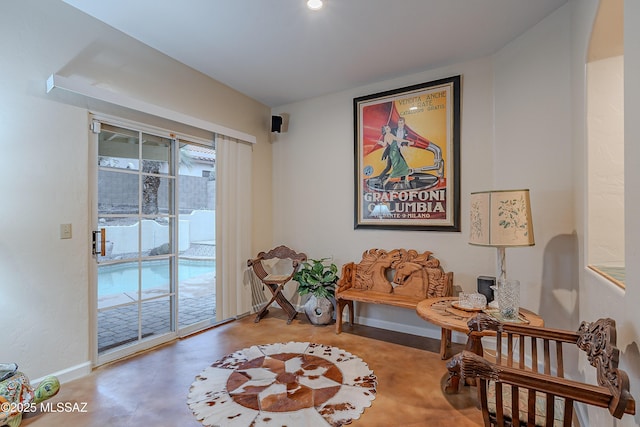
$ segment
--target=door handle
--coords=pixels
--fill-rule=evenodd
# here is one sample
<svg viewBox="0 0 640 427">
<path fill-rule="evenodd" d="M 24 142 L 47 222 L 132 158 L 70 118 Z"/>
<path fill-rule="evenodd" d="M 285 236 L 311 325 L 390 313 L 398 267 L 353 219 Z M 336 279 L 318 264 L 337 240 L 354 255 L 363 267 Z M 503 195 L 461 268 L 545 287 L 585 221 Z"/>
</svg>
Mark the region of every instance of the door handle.
<svg viewBox="0 0 640 427">
<path fill-rule="evenodd" d="M 97 256 L 95 255 L 106 256 L 106 230 L 107 229 L 103 228 L 98 231 L 92 231 L 92 255 Z M 98 252 L 97 246 L 98 234 L 100 234 L 100 251 Z"/>
</svg>

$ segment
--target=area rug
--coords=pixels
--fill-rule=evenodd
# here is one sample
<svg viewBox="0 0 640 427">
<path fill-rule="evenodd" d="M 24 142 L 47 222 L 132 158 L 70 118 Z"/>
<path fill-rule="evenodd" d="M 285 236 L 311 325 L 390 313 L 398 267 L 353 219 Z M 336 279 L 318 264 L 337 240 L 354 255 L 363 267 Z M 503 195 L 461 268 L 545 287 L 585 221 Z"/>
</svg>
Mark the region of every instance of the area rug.
<svg viewBox="0 0 640 427">
<path fill-rule="evenodd" d="M 253 346 L 233 353 L 214 363 L 199 374 L 191 386 L 188 397 L 188 404 L 196 417 L 205 426 L 228 426 L 236 427 L 259 426 L 288 426 L 293 427 L 310 426 L 341 426 L 359 418 L 364 409 L 370 406 L 375 397 L 377 378 L 362 359 L 339 348 L 308 342 L 289 342 Z"/>
</svg>

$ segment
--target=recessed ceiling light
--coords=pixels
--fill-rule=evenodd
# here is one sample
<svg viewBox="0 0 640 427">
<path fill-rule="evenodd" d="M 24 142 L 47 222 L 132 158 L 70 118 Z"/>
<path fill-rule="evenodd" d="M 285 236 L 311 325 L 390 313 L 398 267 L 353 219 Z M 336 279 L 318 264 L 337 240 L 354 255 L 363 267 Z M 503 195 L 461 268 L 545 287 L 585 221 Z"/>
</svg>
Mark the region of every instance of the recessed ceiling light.
<svg viewBox="0 0 640 427">
<path fill-rule="evenodd" d="M 307 7 L 312 10 L 318 10 L 322 8 L 323 6 L 323 1 L 321 0 L 308 0 L 307 3 Z"/>
</svg>

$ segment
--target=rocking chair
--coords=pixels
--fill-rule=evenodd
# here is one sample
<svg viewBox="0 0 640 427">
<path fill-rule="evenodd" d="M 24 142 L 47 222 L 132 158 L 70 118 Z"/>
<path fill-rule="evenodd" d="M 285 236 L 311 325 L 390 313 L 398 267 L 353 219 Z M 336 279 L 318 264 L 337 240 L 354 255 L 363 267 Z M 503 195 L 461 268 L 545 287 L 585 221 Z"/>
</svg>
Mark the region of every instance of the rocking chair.
<svg viewBox="0 0 640 427">
<path fill-rule="evenodd" d="M 297 310 L 292 305 L 286 298 L 282 292 L 286 283 L 290 281 L 302 263 L 308 258 L 304 253 L 298 253 L 287 247 L 282 245 L 275 248 L 267 252 L 260 252 L 256 258 L 247 261 L 247 265 L 252 268 L 257 278 L 272 292 L 272 297 L 260 311 L 253 322 L 257 323 L 267 314 L 270 306 L 274 301 L 286 312 L 288 317 L 287 324 L 290 324 L 297 314 Z M 270 262 L 276 263 L 291 260 L 291 272 L 286 274 L 276 274 L 273 270 L 273 263 L 270 267 Z"/>
</svg>

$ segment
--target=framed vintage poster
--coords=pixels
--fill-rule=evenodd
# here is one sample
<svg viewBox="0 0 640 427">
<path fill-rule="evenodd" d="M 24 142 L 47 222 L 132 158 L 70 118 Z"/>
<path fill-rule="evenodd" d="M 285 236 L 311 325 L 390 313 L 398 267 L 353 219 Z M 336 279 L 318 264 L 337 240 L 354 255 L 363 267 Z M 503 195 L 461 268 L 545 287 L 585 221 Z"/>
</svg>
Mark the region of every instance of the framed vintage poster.
<svg viewBox="0 0 640 427">
<path fill-rule="evenodd" d="M 361 97 L 354 99 L 355 187 L 355 228 L 406 229 L 411 230 L 460 231 L 460 75 L 449 78 Z"/>
</svg>

